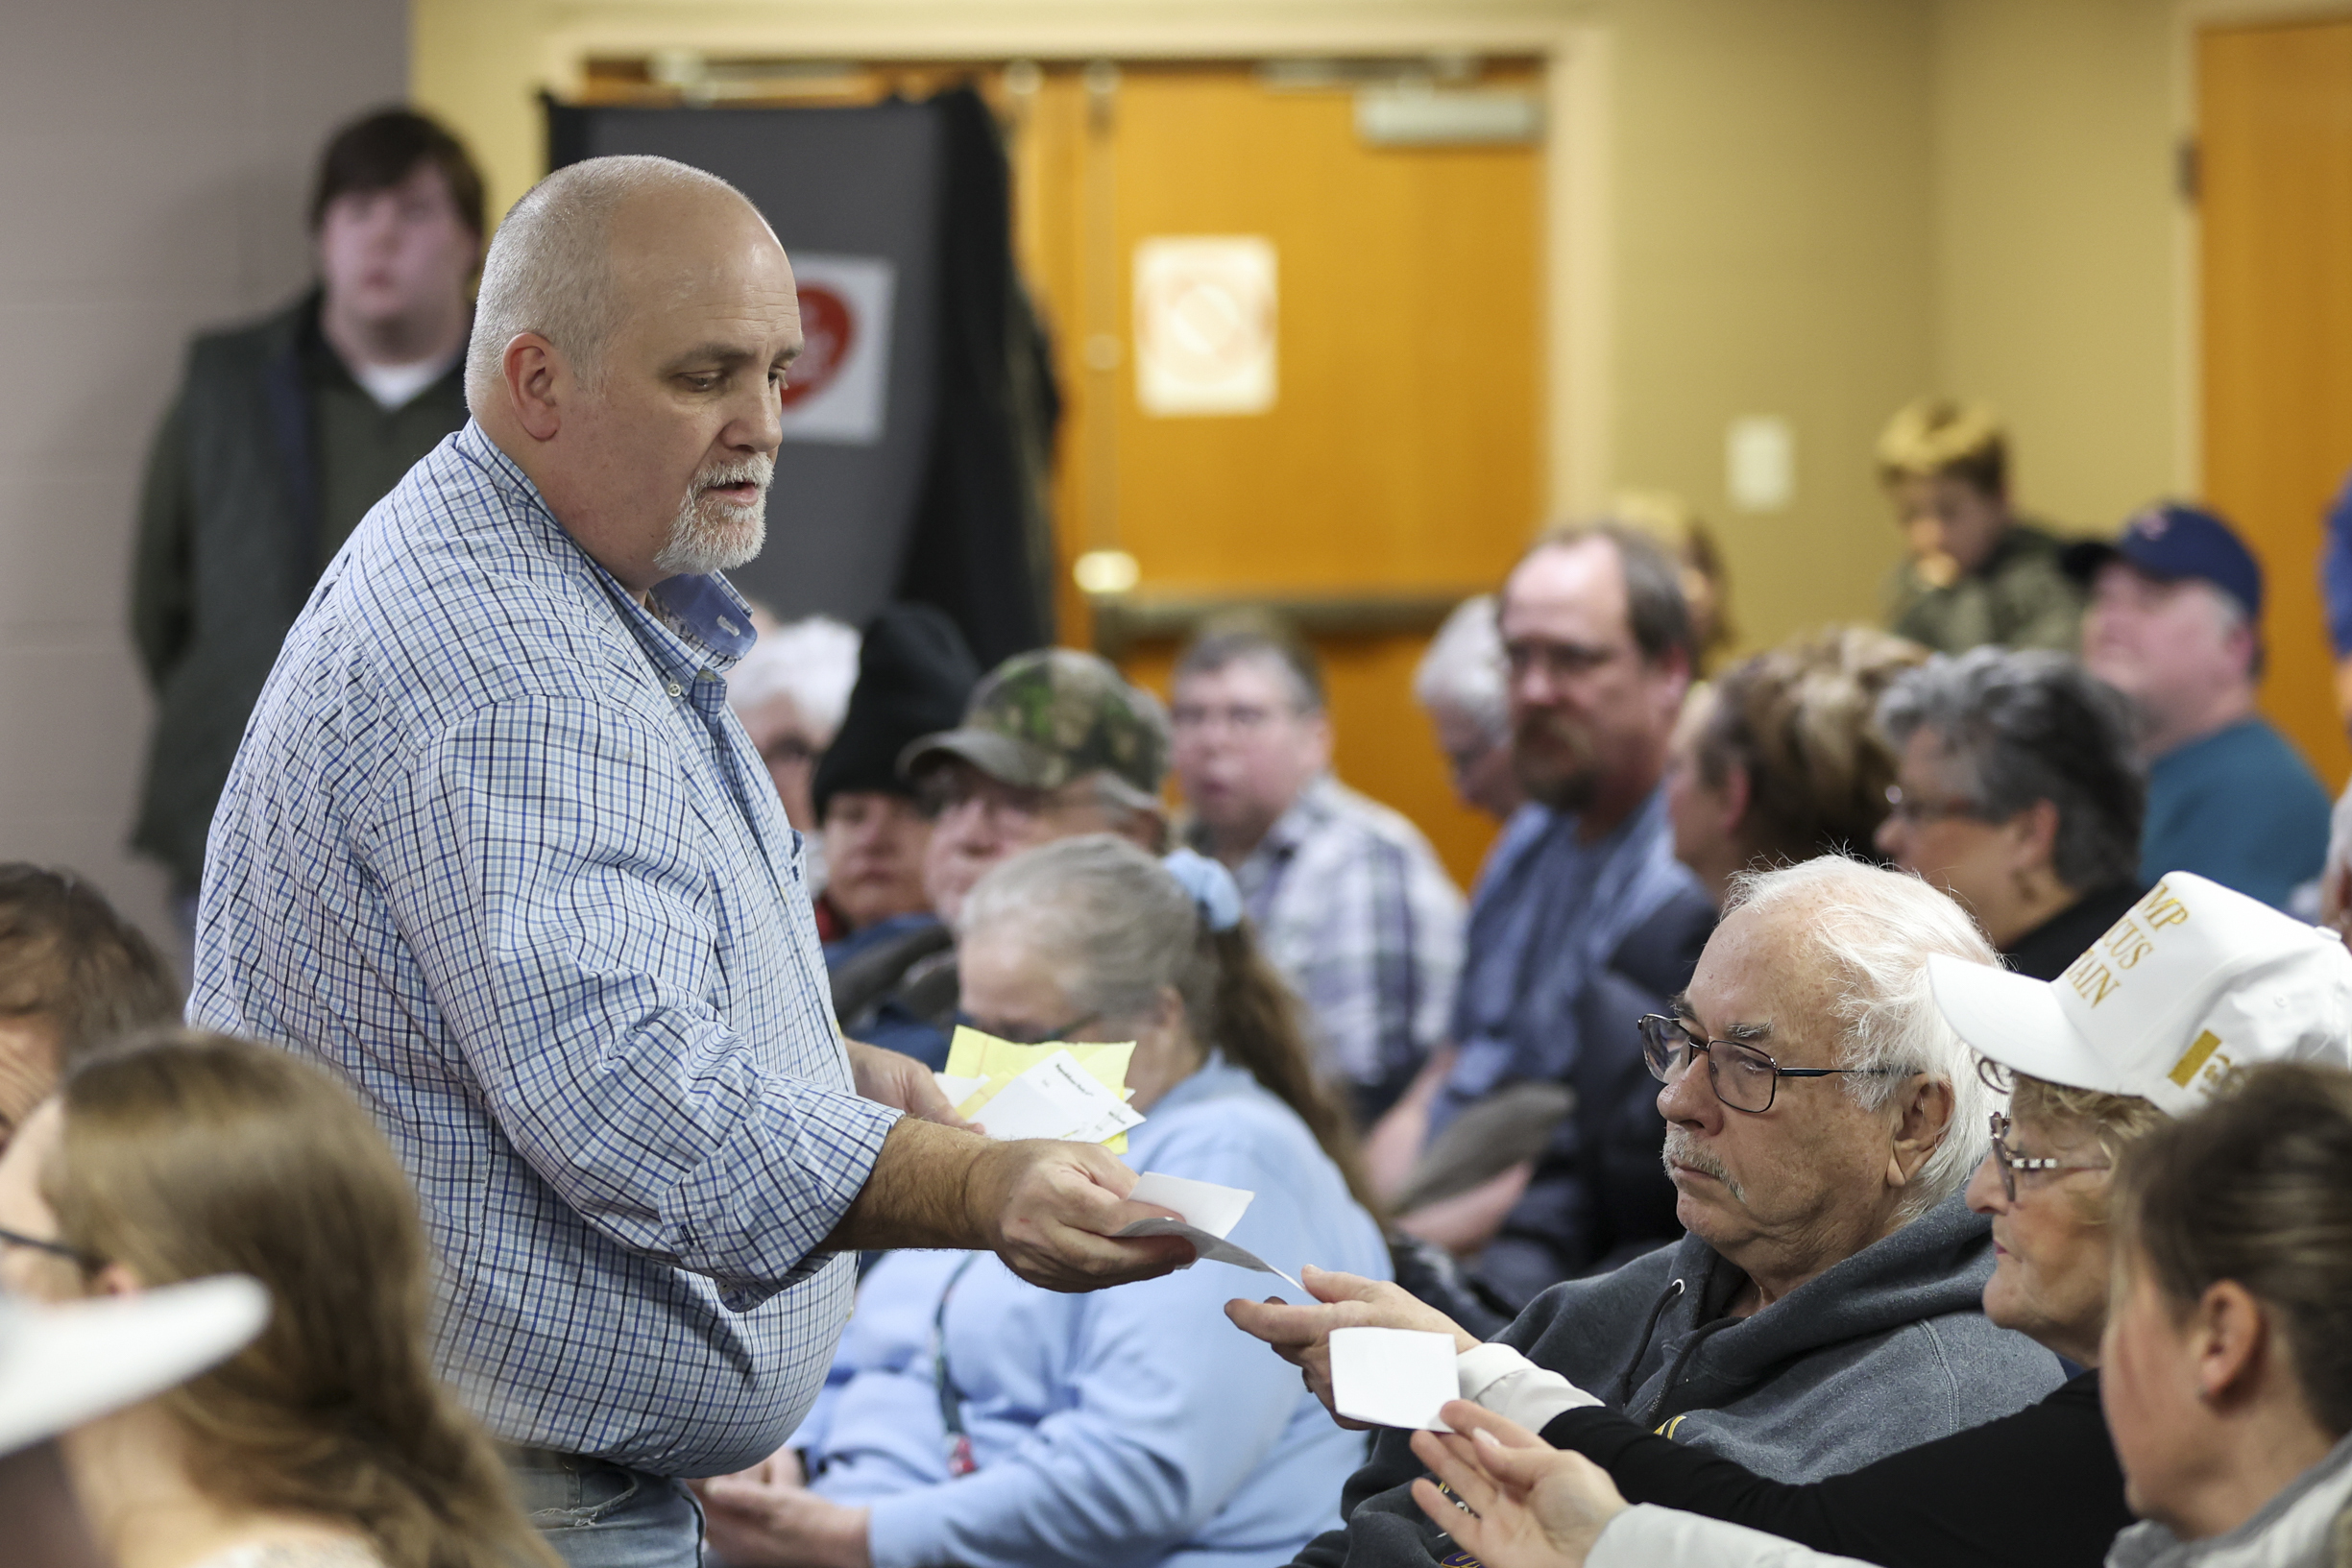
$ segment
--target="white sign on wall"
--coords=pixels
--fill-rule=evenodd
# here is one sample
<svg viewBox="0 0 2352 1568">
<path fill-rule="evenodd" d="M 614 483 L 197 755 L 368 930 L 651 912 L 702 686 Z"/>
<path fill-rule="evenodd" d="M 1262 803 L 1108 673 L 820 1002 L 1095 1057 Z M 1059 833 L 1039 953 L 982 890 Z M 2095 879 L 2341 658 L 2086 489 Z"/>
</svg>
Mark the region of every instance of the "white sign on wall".
<svg viewBox="0 0 2352 1568">
<path fill-rule="evenodd" d="M 1272 410 L 1276 397 L 1276 254 L 1272 241 L 1256 236 L 1155 237 L 1138 242 L 1134 263 L 1134 313 L 1138 399 L 1145 413 L 1156 416 L 1254 415 Z"/>
<path fill-rule="evenodd" d="M 782 435 L 788 441 L 871 445 L 880 441 L 884 429 L 895 277 L 895 263 L 885 258 L 794 253 L 790 258 L 797 287 L 805 344 L 801 356 L 790 366 L 783 396 Z"/>
</svg>

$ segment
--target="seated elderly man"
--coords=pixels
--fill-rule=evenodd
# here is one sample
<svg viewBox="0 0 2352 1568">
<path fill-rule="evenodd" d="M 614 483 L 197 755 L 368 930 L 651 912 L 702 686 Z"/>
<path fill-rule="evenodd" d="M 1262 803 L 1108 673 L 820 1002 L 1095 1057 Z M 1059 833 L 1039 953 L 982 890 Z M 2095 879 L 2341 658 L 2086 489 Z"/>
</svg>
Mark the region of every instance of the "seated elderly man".
<svg viewBox="0 0 2352 1568">
<path fill-rule="evenodd" d="M 1931 998 L 1927 960 L 1936 953 L 1989 966 L 1995 955 L 1958 906 L 1916 879 L 1827 856 L 1741 880 L 1672 1017 L 1644 1020 L 1644 1042 L 1668 1126 L 1662 1152 L 1688 1235 L 1609 1274 L 1551 1287 L 1487 1348 L 1394 1287 L 1317 1272 L 1307 1279 L 1325 1306 L 1229 1303 L 1228 1315 L 1298 1365 L 1328 1402 L 1328 1332 L 1360 1323 L 1453 1333 L 1464 1397 L 1533 1361 L 1651 1428 L 1783 1481 L 1813 1480 L 2018 1410 L 2057 1386 L 2060 1366 L 2048 1351 L 1989 1323 L 1978 1305 L 1993 1261 L 1987 1219 L 1965 1209 L 1961 1190 L 1986 1148 L 1990 1095 Z M 1408 1486 L 1422 1471 L 1401 1431 L 1382 1431 L 1344 1497 L 1345 1527 L 1316 1539 L 1297 1560 L 1321 1568 L 1439 1563 L 1456 1549 L 1420 1517 Z"/>
<path fill-rule="evenodd" d="M 836 973 L 836 996 L 852 1032 L 943 1069 L 958 1003 L 953 937 L 965 896 L 989 869 L 1026 849 L 1079 834 L 1110 832 L 1156 855 L 1167 847 L 1168 820 L 1157 791 L 1167 769 L 1171 739 L 1168 718 L 1156 696 L 1128 683 L 1110 663 L 1092 654 L 1054 647 L 1015 655 L 991 671 L 973 689 L 959 727 L 916 738 L 899 757 L 898 765 L 934 820 L 923 871 L 924 891 L 942 925 L 928 943 L 901 944 L 890 971 L 863 965 L 856 977 Z"/>
</svg>

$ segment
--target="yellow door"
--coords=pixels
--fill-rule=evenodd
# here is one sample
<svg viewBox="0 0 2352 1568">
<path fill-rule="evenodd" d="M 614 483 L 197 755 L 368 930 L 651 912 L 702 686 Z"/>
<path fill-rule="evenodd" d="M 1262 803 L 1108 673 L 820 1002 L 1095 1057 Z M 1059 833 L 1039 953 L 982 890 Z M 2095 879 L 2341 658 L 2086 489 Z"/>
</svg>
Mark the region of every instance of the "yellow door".
<svg viewBox="0 0 2352 1568">
<path fill-rule="evenodd" d="M 1493 587 L 1541 519 L 1540 145 L 1370 146 L 1358 132 L 1353 84 L 1281 84 L 1248 63 L 1058 66 L 1013 75 L 1014 167 L 1024 264 L 1054 328 L 1068 400 L 1056 491 L 1066 641 L 1098 633 L 1136 677 L 1164 688 L 1175 627 L 1200 605 L 1270 601 L 1301 605 L 1328 672 L 1341 777 L 1417 820 L 1466 884 L 1491 836 L 1491 824 L 1454 804 L 1433 738 L 1410 698 L 1410 679 L 1438 612 L 1455 597 Z M 1173 415 L 1150 412 L 1138 395 L 1136 256 L 1146 241 L 1200 236 L 1259 241 L 1273 254 L 1273 398 L 1261 412 Z M 1141 576 L 1111 615 L 1098 615 L 1070 581 L 1078 556 L 1109 549 L 1131 555 Z M 1534 90 L 1533 66 L 1487 68 L 1480 87 Z"/>
<path fill-rule="evenodd" d="M 2199 39 L 2199 192 L 2202 228 L 2205 489 L 2211 503 L 2243 532 L 2266 570 L 2268 663 L 2261 698 L 2266 712 L 2302 750 L 2331 787 L 2341 787 L 2352 759 L 2336 709 L 2316 569 L 2325 507 L 2352 465 L 2352 21 L 2208 29 Z"/>
</svg>

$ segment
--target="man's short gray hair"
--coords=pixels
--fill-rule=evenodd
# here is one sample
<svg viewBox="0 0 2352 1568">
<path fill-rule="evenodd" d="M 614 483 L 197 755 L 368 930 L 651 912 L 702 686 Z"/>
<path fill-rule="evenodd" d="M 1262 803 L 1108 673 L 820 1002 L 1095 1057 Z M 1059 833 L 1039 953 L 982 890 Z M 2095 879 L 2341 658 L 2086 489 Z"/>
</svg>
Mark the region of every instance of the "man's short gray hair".
<svg viewBox="0 0 2352 1568">
<path fill-rule="evenodd" d="M 1998 1098 L 1976 1071 L 1975 1055 L 1945 1021 L 1931 991 L 1928 960 L 1935 953 L 1996 968 L 2000 958 L 1971 918 L 1955 902 L 1918 877 L 1826 855 L 1786 868 L 1742 873 L 1734 880 L 1725 913 L 1801 906 L 1803 937 L 1829 971 L 1833 1015 L 1841 1030 L 1840 1067 L 1889 1071 L 1849 1074 L 1843 1081 L 1850 1096 L 1867 1108 L 1881 1108 L 1897 1094 L 1905 1076 L 1922 1073 L 1948 1080 L 1954 1105 L 1944 1136 L 1918 1174 L 1900 1209 L 1906 1222 L 1961 1191 L 1989 1149 L 1989 1118 Z"/>
<path fill-rule="evenodd" d="M 2051 871 L 2076 892 L 2089 892 L 2137 876 L 2146 794 L 2127 702 L 2069 655 L 2047 650 L 2014 651 L 1987 646 L 1955 657 L 1939 655 L 1897 677 L 1879 701 L 1879 723 L 1899 752 L 1922 728 L 1931 733 L 1947 752 L 1978 816 L 2002 823 L 2047 799 L 2059 818 L 2051 848 Z"/>
<path fill-rule="evenodd" d="M 1417 666 L 1413 687 L 1414 698 L 1426 712 L 1448 708 L 1472 721 L 1497 745 L 1510 739 L 1507 665 L 1497 624 L 1497 603 L 1494 594 L 1480 594 L 1458 605 L 1449 615 Z"/>
<path fill-rule="evenodd" d="M 578 375 L 592 387 L 601 380 L 604 353 L 624 314 L 611 262 L 611 232 L 615 215 L 628 201 L 658 188 L 685 186 L 741 195 L 724 180 L 674 160 L 648 155 L 590 158 L 550 173 L 513 205 L 501 221 L 485 256 L 467 355 L 465 383 L 469 405 L 478 418 L 501 376 L 503 352 L 515 336 L 531 331 L 545 337 L 567 356 Z"/>
</svg>

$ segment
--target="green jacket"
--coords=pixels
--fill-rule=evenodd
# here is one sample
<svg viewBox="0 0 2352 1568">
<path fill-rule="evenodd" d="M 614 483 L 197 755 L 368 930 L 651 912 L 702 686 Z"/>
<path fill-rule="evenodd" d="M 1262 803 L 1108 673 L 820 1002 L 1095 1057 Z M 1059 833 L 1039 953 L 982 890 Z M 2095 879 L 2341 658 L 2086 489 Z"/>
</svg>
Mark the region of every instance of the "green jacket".
<svg viewBox="0 0 2352 1568">
<path fill-rule="evenodd" d="M 181 894 L 198 890 L 209 824 L 248 719 L 282 641 L 351 519 L 322 473 L 317 367 L 331 353 L 318 337 L 316 291 L 260 323 L 198 336 L 190 346 L 183 381 L 151 449 L 141 498 L 131 589 L 131 628 L 157 704 L 133 845 L 165 863 Z M 447 428 L 463 423 L 462 403 L 457 403 Z"/>
<path fill-rule="evenodd" d="M 1887 591 L 1889 629 L 1936 652 L 1956 654 L 1985 644 L 2073 652 L 2077 649 L 2083 593 L 2059 565 L 2063 543 L 2044 530 L 2025 523 L 2012 523 L 1982 567 L 1947 588 L 1930 587 L 1920 578 L 1913 562 L 1906 560 L 1890 575 Z"/>
</svg>

